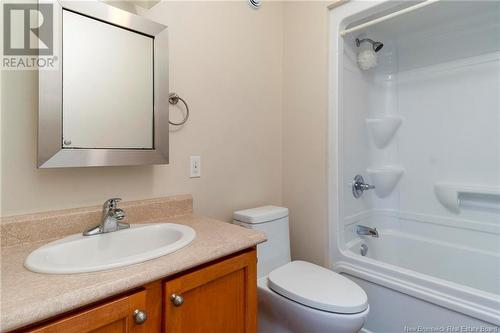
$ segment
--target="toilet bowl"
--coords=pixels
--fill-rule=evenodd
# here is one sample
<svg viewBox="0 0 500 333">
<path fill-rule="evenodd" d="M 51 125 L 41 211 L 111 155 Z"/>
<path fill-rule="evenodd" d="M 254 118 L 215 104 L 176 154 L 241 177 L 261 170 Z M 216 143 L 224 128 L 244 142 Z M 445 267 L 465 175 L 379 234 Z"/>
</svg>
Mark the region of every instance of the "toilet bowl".
<svg viewBox="0 0 500 333">
<path fill-rule="evenodd" d="M 259 333 L 297 333 L 301 332 L 320 333 L 351 333 L 358 332 L 363 326 L 369 311 L 366 295 L 362 289 L 353 282 L 342 276 L 318 266 L 306 262 L 294 261 L 289 264 L 299 264 L 314 266 L 327 272 L 338 276 L 324 286 L 322 281 L 314 278 L 307 278 L 307 274 L 303 277 L 299 275 L 289 276 L 302 280 L 304 287 L 298 289 L 306 293 L 300 297 L 296 295 L 290 295 L 276 288 L 268 276 L 258 279 L 259 321 Z M 328 296 L 335 297 L 342 293 L 342 300 L 336 299 L 328 300 Z M 319 298 L 323 298 L 323 304 L 312 304 Z M 340 279 L 345 279 L 344 283 L 337 284 Z M 325 278 L 331 278 L 330 274 L 325 274 Z M 292 284 L 290 290 L 295 290 Z M 347 296 L 352 292 L 352 297 Z"/>
<path fill-rule="evenodd" d="M 369 308 L 367 296 L 363 289 L 352 281 L 339 274 L 317 265 L 303 261 L 290 261 L 290 255 L 288 221 L 288 209 L 275 206 L 266 206 L 234 212 L 233 223 L 249 228 L 260 230 L 267 234 L 268 241 L 257 246 L 258 266 L 258 277 L 259 333 L 358 333 L 365 323 Z"/>
</svg>

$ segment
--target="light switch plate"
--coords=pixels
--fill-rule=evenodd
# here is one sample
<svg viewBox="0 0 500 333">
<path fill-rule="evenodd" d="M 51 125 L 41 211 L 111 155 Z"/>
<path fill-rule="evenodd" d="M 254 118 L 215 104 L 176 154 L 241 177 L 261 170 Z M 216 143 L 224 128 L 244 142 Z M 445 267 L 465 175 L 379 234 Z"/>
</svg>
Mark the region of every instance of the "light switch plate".
<svg viewBox="0 0 500 333">
<path fill-rule="evenodd" d="M 201 157 L 199 156 L 191 156 L 190 159 L 190 178 L 197 178 L 201 177 Z"/>
</svg>

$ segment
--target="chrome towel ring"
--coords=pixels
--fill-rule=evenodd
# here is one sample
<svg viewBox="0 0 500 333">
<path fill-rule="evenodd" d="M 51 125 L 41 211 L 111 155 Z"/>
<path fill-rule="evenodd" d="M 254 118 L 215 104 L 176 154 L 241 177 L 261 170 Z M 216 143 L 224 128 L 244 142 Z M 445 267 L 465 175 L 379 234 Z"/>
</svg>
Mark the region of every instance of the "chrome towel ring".
<svg viewBox="0 0 500 333">
<path fill-rule="evenodd" d="M 175 105 L 178 104 L 179 100 L 185 105 L 186 110 L 186 114 L 183 120 L 179 122 L 173 122 L 169 120 L 169 122 L 171 125 L 178 126 L 182 125 L 186 123 L 189 117 L 189 108 L 187 102 L 174 92 L 173 93 L 169 93 L 169 102 L 171 105 Z"/>
</svg>

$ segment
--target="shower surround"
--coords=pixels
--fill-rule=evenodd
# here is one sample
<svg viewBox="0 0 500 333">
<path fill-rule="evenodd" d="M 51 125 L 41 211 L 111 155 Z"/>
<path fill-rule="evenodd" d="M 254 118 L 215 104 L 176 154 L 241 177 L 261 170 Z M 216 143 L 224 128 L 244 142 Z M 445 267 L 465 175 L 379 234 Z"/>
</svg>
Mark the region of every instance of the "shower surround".
<svg viewBox="0 0 500 333">
<path fill-rule="evenodd" d="M 330 103 L 329 118 L 330 166 L 329 215 L 331 264 L 333 269 L 345 274 L 364 287 L 368 294 L 372 310 L 365 331 L 400 332 L 418 326 L 464 325 L 471 327 L 497 327 L 500 323 L 500 94 L 500 1 L 427 1 L 411 9 L 417 2 L 373 1 L 352 1 L 330 11 Z M 356 38 L 369 38 L 383 43 L 384 47 L 376 53 L 376 67 L 367 69 L 359 61 L 359 54 L 367 48 L 356 44 Z M 365 182 L 376 186 L 357 199 L 352 194 L 352 181 L 356 174 L 363 175 Z M 356 234 L 358 224 L 378 229 L 378 238 Z M 384 320 L 388 310 L 393 309 L 396 320 Z"/>
</svg>

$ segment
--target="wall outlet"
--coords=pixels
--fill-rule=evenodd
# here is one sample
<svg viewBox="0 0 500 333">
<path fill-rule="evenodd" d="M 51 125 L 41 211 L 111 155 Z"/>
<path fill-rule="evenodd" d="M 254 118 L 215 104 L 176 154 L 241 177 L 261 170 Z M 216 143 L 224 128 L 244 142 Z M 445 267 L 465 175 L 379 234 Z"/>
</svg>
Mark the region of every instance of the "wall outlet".
<svg viewBox="0 0 500 333">
<path fill-rule="evenodd" d="M 199 156 L 191 156 L 190 159 L 190 178 L 197 178 L 201 177 L 201 157 Z"/>
</svg>

